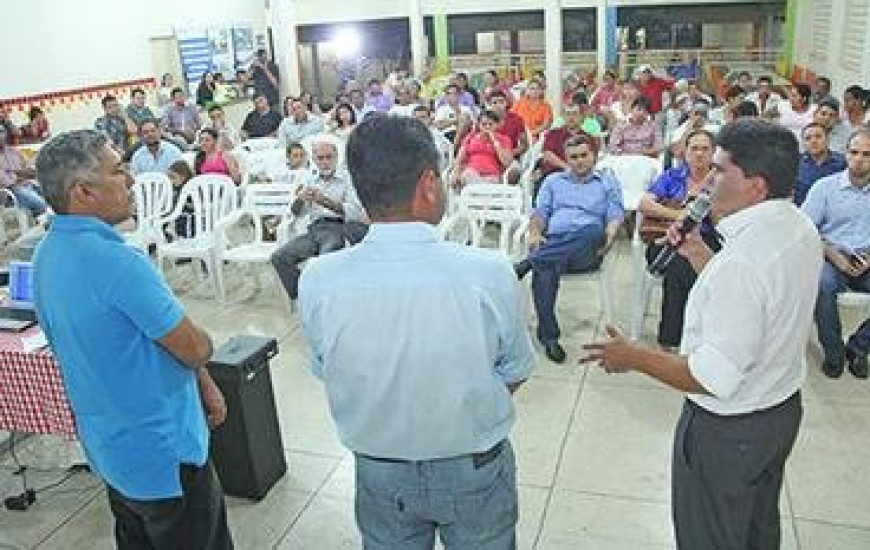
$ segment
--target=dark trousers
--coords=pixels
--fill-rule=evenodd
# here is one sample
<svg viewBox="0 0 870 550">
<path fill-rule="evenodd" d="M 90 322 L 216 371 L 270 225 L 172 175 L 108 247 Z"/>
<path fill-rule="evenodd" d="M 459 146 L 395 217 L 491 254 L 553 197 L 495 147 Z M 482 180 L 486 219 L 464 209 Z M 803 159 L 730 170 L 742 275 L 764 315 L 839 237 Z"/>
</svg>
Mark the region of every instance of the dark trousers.
<svg viewBox="0 0 870 550">
<path fill-rule="evenodd" d="M 605 238 L 603 226 L 589 226 L 575 232 L 548 236 L 544 243 L 530 253 L 529 258 L 533 270 L 532 293 L 538 321 L 537 336 L 540 342 L 545 344 L 557 341 L 561 335 L 555 312 L 556 301 L 561 277 L 563 273 L 581 273 L 596 270 L 600 265 L 602 260 L 597 251 L 603 246 Z"/>
<path fill-rule="evenodd" d="M 182 497 L 148 501 L 133 500 L 125 497 L 111 487 L 107 486 L 109 502 L 115 521 L 115 537 L 118 550 L 232 550 L 233 544 L 227 522 L 225 502 L 221 488 L 210 461 L 203 466 L 180 465 L 180 474 L 183 493 Z"/>
<path fill-rule="evenodd" d="M 672 510 L 678 549 L 683 550 L 779 550 L 781 537 L 779 503 L 784 467 L 795 440 L 802 415 L 801 395 L 797 392 L 788 399 L 772 408 L 747 414 L 731 416 L 715 415 L 687 400 L 677 426 L 674 442 L 672 472 Z"/>
<path fill-rule="evenodd" d="M 849 339 L 847 346 L 857 354 L 866 356 L 870 350 L 870 319 L 866 319 Z"/>
<path fill-rule="evenodd" d="M 854 278 L 841 271 L 830 262 L 826 261 L 823 266 L 820 281 L 818 294 L 814 314 L 820 343 L 824 351 L 825 361 L 833 364 L 842 363 L 845 357 L 846 349 L 843 340 L 842 330 L 837 301 L 837 297 L 839 293 L 849 290 L 864 292 L 870 292 L 870 272 L 864 274 L 860 277 Z M 862 346 L 866 341 L 859 330 L 855 343 L 850 338 L 850 346 Z M 860 351 L 860 347 L 854 350 Z"/>
<path fill-rule="evenodd" d="M 660 318 L 657 337 L 657 341 L 661 346 L 679 347 L 683 330 L 685 309 L 689 294 L 697 278 L 697 274 L 687 259 L 680 255 L 676 255 L 666 267 L 662 282 L 662 296 Z M 647 247 L 646 254 L 647 264 L 652 263 L 662 249 L 659 245 L 653 244 Z M 704 240 L 715 253 L 722 247 L 715 238 L 704 235 Z"/>
<path fill-rule="evenodd" d="M 340 220 L 323 218 L 313 222 L 306 233 L 292 239 L 274 252 L 271 258 L 271 262 L 277 272 L 283 286 L 289 297 L 294 301 L 298 296 L 298 283 L 301 273 L 300 264 L 310 258 L 344 248 L 345 240 L 356 245 L 365 235 L 369 226 L 359 222 L 344 222 Z"/>
</svg>

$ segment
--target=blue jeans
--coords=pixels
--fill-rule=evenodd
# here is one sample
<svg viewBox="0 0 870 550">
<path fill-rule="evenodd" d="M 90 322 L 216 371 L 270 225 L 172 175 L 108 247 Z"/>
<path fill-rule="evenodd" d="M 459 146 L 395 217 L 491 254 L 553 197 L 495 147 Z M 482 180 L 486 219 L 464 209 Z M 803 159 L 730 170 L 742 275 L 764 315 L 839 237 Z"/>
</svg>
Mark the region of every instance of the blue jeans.
<svg viewBox="0 0 870 550">
<path fill-rule="evenodd" d="M 500 453 L 489 463 L 476 467 L 472 456 L 422 461 L 387 461 L 356 455 L 356 518 L 365 550 L 432 550 L 437 530 L 446 550 L 512 550 L 516 548 L 515 529 L 518 518 L 518 502 L 514 456 L 509 442 L 504 440 Z"/>
<path fill-rule="evenodd" d="M 870 350 L 870 319 L 866 319 L 860 326 L 853 335 L 849 338 L 848 347 L 854 351 L 857 354 L 866 356 Z"/>
<path fill-rule="evenodd" d="M 837 295 L 849 289 L 862 292 L 870 292 L 870 272 L 866 273 L 860 277 L 851 277 L 842 272 L 827 260 L 823 265 L 815 310 L 815 319 L 817 326 L 819 340 L 824 352 L 825 361 L 834 364 L 840 364 L 845 359 L 845 346 L 843 341 L 841 324 L 837 302 Z M 857 334 L 859 345 L 862 337 L 859 330 Z M 864 338 L 865 346 L 870 336 Z M 862 325 L 865 333 L 869 331 Z"/>
<path fill-rule="evenodd" d="M 541 343 L 546 344 L 557 341 L 561 335 L 555 312 L 556 299 L 559 287 L 560 278 L 563 273 L 581 273 L 595 270 L 600 266 L 602 258 L 598 256 L 598 250 L 604 245 L 605 235 L 603 227 L 590 226 L 575 232 L 548 236 L 543 244 L 531 252 L 529 259 L 533 269 L 532 292 L 538 321 L 537 336 Z"/>
<path fill-rule="evenodd" d="M 38 216 L 44 213 L 47 208 L 47 203 L 36 186 L 27 184 L 14 185 L 9 188 L 16 199 L 20 208 L 30 211 L 34 216 Z"/>
</svg>

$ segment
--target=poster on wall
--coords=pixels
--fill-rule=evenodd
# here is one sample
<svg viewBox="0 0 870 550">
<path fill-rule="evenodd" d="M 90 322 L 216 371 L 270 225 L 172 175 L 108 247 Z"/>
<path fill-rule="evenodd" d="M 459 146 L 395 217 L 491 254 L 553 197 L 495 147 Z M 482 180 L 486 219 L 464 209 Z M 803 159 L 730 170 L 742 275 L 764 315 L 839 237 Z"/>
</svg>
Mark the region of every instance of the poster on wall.
<svg viewBox="0 0 870 550">
<path fill-rule="evenodd" d="M 175 32 L 178 43 L 182 69 L 185 80 L 189 83 L 198 83 L 204 73 L 212 69 L 212 52 L 208 32 L 203 28 L 176 28 Z"/>
<path fill-rule="evenodd" d="M 265 35 L 256 32 L 251 25 L 237 24 L 203 27 L 178 27 L 174 29 L 178 44 L 184 78 L 189 84 L 197 85 L 205 71 L 221 72 L 228 81 L 235 80 L 236 71 L 248 69 L 257 49 L 265 46 Z"/>
</svg>

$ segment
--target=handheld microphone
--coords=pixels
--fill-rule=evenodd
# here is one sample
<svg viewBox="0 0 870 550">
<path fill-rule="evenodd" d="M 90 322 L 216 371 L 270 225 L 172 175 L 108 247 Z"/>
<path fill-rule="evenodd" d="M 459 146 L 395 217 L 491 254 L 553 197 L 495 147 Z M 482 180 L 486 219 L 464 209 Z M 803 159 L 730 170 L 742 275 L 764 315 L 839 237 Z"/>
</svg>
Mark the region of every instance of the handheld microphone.
<svg viewBox="0 0 870 550">
<path fill-rule="evenodd" d="M 699 194 L 691 204 L 688 211 L 679 228 L 680 240 L 693 230 L 707 215 L 711 209 L 712 201 L 712 189 L 710 185 L 705 185 Z M 667 267 L 677 253 L 680 244 L 674 245 L 669 242 L 667 242 L 653 261 L 648 268 L 648 272 L 655 276 L 663 276 Z M 707 179 L 707 184 L 712 180 L 712 170 Z"/>
</svg>

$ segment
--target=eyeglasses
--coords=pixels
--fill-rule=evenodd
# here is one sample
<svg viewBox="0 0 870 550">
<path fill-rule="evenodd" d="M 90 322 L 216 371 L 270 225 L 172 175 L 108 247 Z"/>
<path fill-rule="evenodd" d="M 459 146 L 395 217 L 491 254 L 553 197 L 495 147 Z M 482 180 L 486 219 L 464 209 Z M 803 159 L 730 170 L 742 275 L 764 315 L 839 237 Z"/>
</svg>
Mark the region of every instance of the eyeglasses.
<svg viewBox="0 0 870 550">
<path fill-rule="evenodd" d="M 330 160 L 334 158 L 334 156 L 332 155 L 315 155 L 315 159 L 318 160 Z"/>
</svg>

